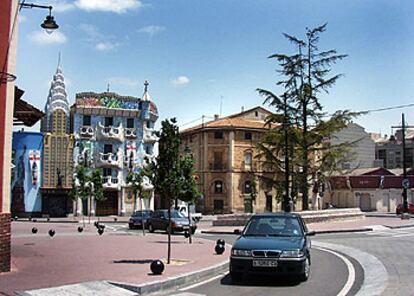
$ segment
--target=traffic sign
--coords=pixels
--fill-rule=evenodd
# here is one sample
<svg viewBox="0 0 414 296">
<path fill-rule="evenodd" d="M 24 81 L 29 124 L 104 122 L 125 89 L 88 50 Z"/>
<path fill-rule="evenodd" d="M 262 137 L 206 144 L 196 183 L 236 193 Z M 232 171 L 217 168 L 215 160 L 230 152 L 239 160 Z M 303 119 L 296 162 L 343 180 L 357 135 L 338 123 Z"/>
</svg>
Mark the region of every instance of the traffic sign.
<svg viewBox="0 0 414 296">
<path fill-rule="evenodd" d="M 403 179 L 402 184 L 403 188 L 408 189 L 410 185 L 410 184 L 408 179 Z"/>
</svg>

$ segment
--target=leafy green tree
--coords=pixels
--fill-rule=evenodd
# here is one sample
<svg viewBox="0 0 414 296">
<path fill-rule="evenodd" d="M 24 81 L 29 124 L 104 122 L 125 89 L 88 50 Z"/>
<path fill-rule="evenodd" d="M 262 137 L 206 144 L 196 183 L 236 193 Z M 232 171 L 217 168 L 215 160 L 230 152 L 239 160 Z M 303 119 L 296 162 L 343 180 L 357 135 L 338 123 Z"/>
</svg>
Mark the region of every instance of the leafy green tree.
<svg viewBox="0 0 414 296">
<path fill-rule="evenodd" d="M 181 173 L 180 184 L 179 182 L 180 191 L 178 197 L 181 200 L 187 203 L 187 207 L 188 219 L 189 225 L 191 225 L 191 215 L 190 206 L 195 205 L 198 199 L 201 195 L 198 189 L 197 183 L 195 177 L 194 160 L 191 154 L 189 154 L 187 150 L 181 158 L 180 161 L 180 166 L 179 166 Z M 190 228 L 189 235 L 189 242 L 192 243 L 192 233 Z"/>
<path fill-rule="evenodd" d="M 79 198 L 82 200 L 86 200 L 89 198 L 90 209 L 92 206 L 92 194 L 97 202 L 105 199 L 103 188 L 103 184 L 102 177 L 100 171 L 96 169 L 89 172 L 86 167 L 82 165 L 78 165 L 75 169 L 75 173 L 73 177 L 72 184 L 72 188 L 70 192 L 70 197 L 75 201 Z"/>
<path fill-rule="evenodd" d="M 159 153 L 155 161 L 151 162 L 147 168 L 148 174 L 155 191 L 159 196 L 168 210 L 168 241 L 167 264 L 170 264 L 171 250 L 171 211 L 172 201 L 180 195 L 180 181 L 181 177 L 180 166 L 179 148 L 180 144 L 179 130 L 176 124 L 176 119 L 173 118 L 169 120 L 167 119 L 161 122 L 161 130 L 154 133 L 159 139 Z"/>
<path fill-rule="evenodd" d="M 280 152 L 267 160 L 273 162 L 278 166 L 283 162 L 283 172 L 288 171 L 292 166 L 298 174 L 289 174 L 294 177 L 285 179 L 283 183 L 299 184 L 303 202 L 303 210 L 307 210 L 309 201 L 308 195 L 309 189 L 309 181 L 316 172 L 326 173 L 336 169 L 337 161 L 345 152 L 347 143 L 335 146 L 326 140 L 334 133 L 345 127 L 358 113 L 352 112 L 348 110 L 336 112 L 329 116 L 324 112 L 321 102 L 321 95 L 329 90 L 341 76 L 341 74 L 331 75 L 331 66 L 347 56 L 339 53 L 335 50 L 320 51 L 318 45 L 320 36 L 326 29 L 326 24 L 312 29 L 306 29 L 306 36 L 303 40 L 291 35 L 285 34 L 283 35 L 294 45 L 296 52 L 292 55 L 276 53 L 268 58 L 276 60 L 279 66 L 278 72 L 283 76 L 276 84 L 283 89 L 282 95 L 277 95 L 270 91 L 258 89 L 259 94 L 265 98 L 265 102 L 276 108 L 276 115 L 268 120 L 272 123 L 282 127 L 271 130 L 275 138 L 285 138 L 286 134 L 293 136 L 293 141 L 283 141 L 285 148 L 281 151 L 279 143 L 272 147 L 267 145 L 274 143 L 276 139 L 267 139 L 269 143 L 263 143 L 262 147 L 266 145 L 264 152 L 268 157 L 270 152 Z M 285 156 L 285 160 L 280 162 L 280 155 Z M 289 199 L 289 194 L 285 191 L 285 198 Z M 279 135 L 282 130 L 283 135 Z"/>
</svg>

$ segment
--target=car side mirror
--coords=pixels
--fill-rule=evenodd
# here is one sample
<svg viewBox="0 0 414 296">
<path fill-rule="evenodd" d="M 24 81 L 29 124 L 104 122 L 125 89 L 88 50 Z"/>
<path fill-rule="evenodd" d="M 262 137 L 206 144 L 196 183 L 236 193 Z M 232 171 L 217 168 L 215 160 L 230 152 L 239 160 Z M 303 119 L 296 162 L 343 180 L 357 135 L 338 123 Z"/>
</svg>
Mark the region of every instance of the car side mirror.
<svg viewBox="0 0 414 296">
<path fill-rule="evenodd" d="M 241 234 L 241 230 L 239 229 L 234 229 L 234 234 L 239 235 Z"/>
<path fill-rule="evenodd" d="M 316 232 L 314 231 L 308 231 L 306 234 L 306 236 L 315 236 L 316 234 Z"/>
</svg>

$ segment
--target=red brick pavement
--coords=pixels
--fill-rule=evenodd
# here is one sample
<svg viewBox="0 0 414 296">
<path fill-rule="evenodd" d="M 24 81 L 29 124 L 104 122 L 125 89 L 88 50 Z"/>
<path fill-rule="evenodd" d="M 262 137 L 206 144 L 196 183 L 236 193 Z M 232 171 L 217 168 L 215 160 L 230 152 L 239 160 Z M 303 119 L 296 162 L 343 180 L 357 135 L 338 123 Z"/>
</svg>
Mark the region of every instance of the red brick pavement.
<svg viewBox="0 0 414 296">
<path fill-rule="evenodd" d="M 12 294 L 13 291 L 35 289 L 89 281 L 104 280 L 109 280 L 136 284 L 158 280 L 208 267 L 226 261 L 229 255 L 228 248 L 223 256 L 214 255 L 214 242 L 196 238 L 191 246 L 183 236 L 173 236 L 172 243 L 172 258 L 184 260 L 185 265 L 169 265 L 162 276 L 154 276 L 150 274 L 149 264 L 151 260 L 165 258 L 167 254 L 167 236 L 163 234 L 148 234 L 144 236 L 138 231 L 132 235 L 107 230 L 102 236 L 97 235 L 94 225 L 87 225 L 85 231 L 79 235 L 77 231 L 78 224 L 40 223 L 28 223 L 12 222 L 12 272 L 0 274 L 0 293 Z M 51 228 L 55 229 L 56 235 L 52 238 L 48 236 L 47 231 Z M 38 234 L 31 234 L 31 227 L 38 227 Z"/>
</svg>

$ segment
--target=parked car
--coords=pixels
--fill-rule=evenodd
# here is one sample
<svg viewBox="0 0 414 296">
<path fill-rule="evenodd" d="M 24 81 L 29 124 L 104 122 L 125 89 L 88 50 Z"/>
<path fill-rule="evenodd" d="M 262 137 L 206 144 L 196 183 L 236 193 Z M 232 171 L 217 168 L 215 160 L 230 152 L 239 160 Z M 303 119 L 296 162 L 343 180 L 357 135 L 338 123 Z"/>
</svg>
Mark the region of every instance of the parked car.
<svg viewBox="0 0 414 296">
<path fill-rule="evenodd" d="M 147 222 L 147 221 L 150 217 L 153 211 L 149 210 L 145 210 L 143 211 L 135 211 L 131 216 L 129 220 L 129 229 L 142 228 L 144 224 L 145 226 Z M 142 217 L 145 220 L 143 221 L 142 222 Z"/>
<path fill-rule="evenodd" d="M 404 212 L 403 209 L 403 204 L 398 204 L 397 208 L 396 209 L 396 214 L 399 215 L 403 213 Z M 408 213 L 413 214 L 414 214 L 414 208 L 413 204 L 409 203 L 408 204 Z"/>
<path fill-rule="evenodd" d="M 193 234 L 195 233 L 197 227 L 193 220 L 189 225 L 188 217 L 184 216 L 180 211 L 175 210 L 171 210 L 171 224 L 172 226 L 171 233 L 178 232 L 182 232 L 188 230 Z M 162 210 L 157 210 L 153 213 L 151 217 L 147 222 L 147 227 L 151 233 L 157 230 L 162 230 L 167 231 L 168 223 L 168 210 L 164 209 Z"/>
<path fill-rule="evenodd" d="M 306 281 L 310 273 L 311 257 L 310 248 L 311 244 L 308 236 L 314 235 L 316 232 L 309 232 L 302 218 L 298 214 L 284 213 L 280 213 L 274 214 L 269 213 L 265 214 L 257 214 L 251 217 L 238 238 L 233 245 L 230 258 L 230 273 L 231 279 L 235 282 L 242 280 L 244 274 L 295 275 L 300 281 Z"/>
</svg>

